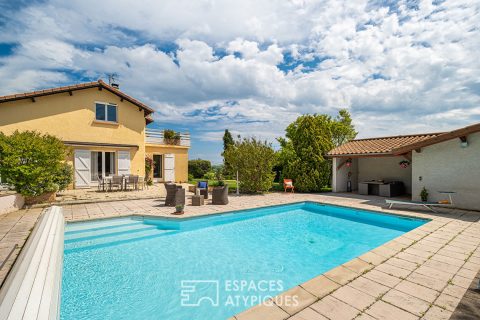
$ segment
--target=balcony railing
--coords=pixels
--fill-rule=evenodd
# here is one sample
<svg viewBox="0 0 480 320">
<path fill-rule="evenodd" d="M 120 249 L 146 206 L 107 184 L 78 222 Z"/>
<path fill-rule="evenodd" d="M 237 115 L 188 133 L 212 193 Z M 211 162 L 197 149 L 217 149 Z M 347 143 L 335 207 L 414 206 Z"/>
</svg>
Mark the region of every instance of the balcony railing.
<svg viewBox="0 0 480 320">
<path fill-rule="evenodd" d="M 146 143 L 153 144 L 171 145 L 190 146 L 190 133 L 186 132 L 187 133 L 178 133 L 179 135 L 179 139 L 165 139 L 164 136 L 164 130 L 152 129 L 146 129 Z"/>
</svg>

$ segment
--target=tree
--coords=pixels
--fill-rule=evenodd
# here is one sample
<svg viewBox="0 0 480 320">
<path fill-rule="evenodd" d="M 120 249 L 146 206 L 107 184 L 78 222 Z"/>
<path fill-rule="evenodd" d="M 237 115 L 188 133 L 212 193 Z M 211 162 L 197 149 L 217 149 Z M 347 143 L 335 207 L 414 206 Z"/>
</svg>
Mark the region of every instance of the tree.
<svg viewBox="0 0 480 320">
<path fill-rule="evenodd" d="M 203 178 L 205 174 L 211 171 L 212 171 L 212 169 L 211 162 L 207 160 L 197 159 L 195 160 L 190 160 L 188 163 L 188 171 L 189 175 L 193 175 L 194 178 Z"/>
<path fill-rule="evenodd" d="M 226 150 L 232 147 L 234 147 L 235 143 L 235 142 L 231 134 L 228 129 L 225 129 L 225 132 L 223 138 L 223 151 L 222 155 L 224 158 L 224 167 L 223 174 L 228 177 L 230 177 L 234 175 L 231 165 L 225 158 L 225 154 Z"/>
<path fill-rule="evenodd" d="M 275 164 L 275 153 L 271 144 L 264 141 L 260 141 L 254 138 L 243 138 L 235 142 L 233 147 L 227 148 L 224 154 L 225 160 L 231 165 L 234 170 L 239 172 L 240 188 L 242 192 L 250 193 L 263 192 L 267 191 L 272 187 L 274 176 L 273 167 Z"/>
<path fill-rule="evenodd" d="M 66 156 L 70 154 L 70 150 L 64 145 L 62 141 L 55 137 L 50 135 L 42 135 L 38 132 L 30 131 L 21 132 L 15 131 L 12 135 L 8 136 L 3 135 L 0 139 L 0 174 L 5 182 L 15 187 L 15 190 L 25 196 L 38 196 L 50 192 L 66 189 L 73 180 L 73 171 L 72 166 L 65 162 Z"/>
<path fill-rule="evenodd" d="M 341 109 L 337 117 L 333 119 L 327 115 L 303 115 L 298 118 L 286 128 L 286 138 L 278 138 L 281 148 L 277 155 L 282 168 L 282 177 L 294 179 L 296 189 L 301 192 L 318 192 L 330 183 L 332 166 L 331 161 L 323 156 L 336 146 L 354 138 L 357 134 L 354 129 L 350 115 L 347 110 Z"/>
<path fill-rule="evenodd" d="M 338 114 L 336 118 L 332 122 L 332 142 L 335 147 L 339 146 L 355 138 L 358 132 L 355 131 L 350 114 L 347 109 L 341 109 Z"/>
</svg>

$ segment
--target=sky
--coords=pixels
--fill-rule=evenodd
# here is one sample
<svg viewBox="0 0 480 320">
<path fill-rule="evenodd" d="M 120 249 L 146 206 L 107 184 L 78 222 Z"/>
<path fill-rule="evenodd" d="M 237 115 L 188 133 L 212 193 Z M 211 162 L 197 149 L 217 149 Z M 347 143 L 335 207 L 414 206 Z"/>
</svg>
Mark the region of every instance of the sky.
<svg viewBox="0 0 480 320">
<path fill-rule="evenodd" d="M 0 95 L 9 94 L 108 78 L 108 74 L 117 73 L 121 90 L 156 109 L 152 126 L 190 132 L 192 139 L 190 158 L 203 158 L 220 164 L 224 129 L 229 129 L 234 135 L 253 136 L 270 141 L 277 147 L 276 138 L 284 135 L 286 126 L 302 114 L 313 113 L 335 115 L 339 109 L 348 108 L 360 137 L 368 137 L 450 130 L 480 121 L 480 0 L 393 1 L 274 0 L 162 0 L 128 1 L 116 0 L 24 1 L 0 0 Z"/>
</svg>

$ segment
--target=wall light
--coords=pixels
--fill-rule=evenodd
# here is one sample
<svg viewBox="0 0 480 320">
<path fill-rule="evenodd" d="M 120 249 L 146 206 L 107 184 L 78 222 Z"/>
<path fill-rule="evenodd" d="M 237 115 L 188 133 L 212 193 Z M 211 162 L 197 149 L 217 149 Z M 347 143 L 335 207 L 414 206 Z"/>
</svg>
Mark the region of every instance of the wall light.
<svg viewBox="0 0 480 320">
<path fill-rule="evenodd" d="M 461 141 L 461 147 L 464 148 L 468 147 L 468 143 L 467 138 L 466 136 L 462 136 L 460 137 L 459 137 Z"/>
</svg>

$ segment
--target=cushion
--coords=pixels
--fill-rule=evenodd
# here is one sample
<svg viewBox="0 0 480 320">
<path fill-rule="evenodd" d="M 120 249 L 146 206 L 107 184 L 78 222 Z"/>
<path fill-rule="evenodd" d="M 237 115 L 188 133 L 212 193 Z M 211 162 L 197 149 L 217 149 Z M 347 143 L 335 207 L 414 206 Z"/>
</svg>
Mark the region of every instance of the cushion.
<svg viewBox="0 0 480 320">
<path fill-rule="evenodd" d="M 198 188 L 207 188 L 207 182 L 203 182 L 205 181 L 201 182 L 198 182 Z"/>
<path fill-rule="evenodd" d="M 293 186 L 291 181 L 287 182 L 285 182 L 285 184 L 288 188 L 289 187 Z"/>
</svg>

